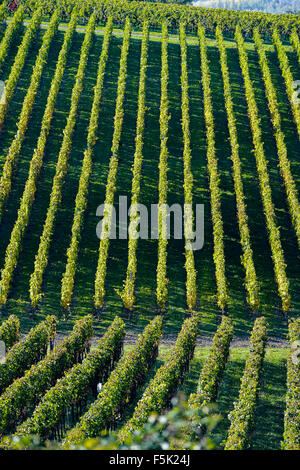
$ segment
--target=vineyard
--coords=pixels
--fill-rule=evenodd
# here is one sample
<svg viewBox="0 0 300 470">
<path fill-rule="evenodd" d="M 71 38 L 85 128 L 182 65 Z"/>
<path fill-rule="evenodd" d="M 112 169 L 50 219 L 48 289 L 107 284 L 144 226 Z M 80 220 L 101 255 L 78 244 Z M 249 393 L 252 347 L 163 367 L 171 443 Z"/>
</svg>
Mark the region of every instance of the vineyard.
<svg viewBox="0 0 300 470">
<path fill-rule="evenodd" d="M 5 83 L 5 103 L 0 105 L 0 339 L 6 346 L 5 364 L 0 362 L 0 449 L 12 449 L 20 436 L 40 435 L 41 442 L 54 441 L 61 450 L 77 446 L 87 438 L 113 434 L 121 447 L 134 438 L 153 414 L 172 409 L 172 398 L 179 392 L 185 395 L 187 409 L 197 411 L 214 403 L 222 418 L 211 434 L 218 448 L 227 450 L 252 449 L 300 449 L 300 377 L 299 373 L 300 245 L 300 110 L 297 83 L 300 78 L 300 15 L 276 15 L 113 0 L 77 2 L 23 0 L 14 13 L 4 3 L 0 7 L 0 80 Z M 124 195 L 130 204 L 159 204 L 157 238 L 137 238 L 130 231 L 128 238 L 97 237 L 98 207 L 103 203 L 118 207 Z M 190 205 L 195 212 L 181 239 L 166 238 L 166 204 Z M 198 250 L 190 250 L 197 205 L 204 205 L 204 246 Z M 114 221 L 108 211 L 102 233 L 111 231 Z M 135 223 L 136 214 L 128 213 L 128 222 Z"/>
</svg>

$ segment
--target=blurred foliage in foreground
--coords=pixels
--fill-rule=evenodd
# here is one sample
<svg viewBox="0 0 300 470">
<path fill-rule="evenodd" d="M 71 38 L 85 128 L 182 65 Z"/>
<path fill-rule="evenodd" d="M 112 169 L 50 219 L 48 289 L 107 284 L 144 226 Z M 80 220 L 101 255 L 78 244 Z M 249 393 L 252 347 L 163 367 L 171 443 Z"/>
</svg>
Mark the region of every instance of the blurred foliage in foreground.
<svg viewBox="0 0 300 470">
<path fill-rule="evenodd" d="M 212 450 L 216 448 L 218 444 L 218 437 L 211 437 L 211 432 L 215 429 L 221 418 L 217 413 L 214 405 L 197 410 L 189 408 L 183 396 L 178 396 L 172 399 L 172 409 L 165 414 L 152 414 L 143 428 L 135 431 L 128 441 L 121 444 L 117 438 L 117 432 L 114 432 L 107 436 L 85 440 L 81 445 L 69 447 L 72 450 L 161 450 L 178 449 L 201 450 Z M 37 450 L 41 449 L 55 450 L 59 449 L 59 444 L 54 442 L 49 441 L 42 445 L 40 443 L 39 436 L 14 437 L 12 449 L 15 450 L 24 450 L 22 449 Z"/>
</svg>

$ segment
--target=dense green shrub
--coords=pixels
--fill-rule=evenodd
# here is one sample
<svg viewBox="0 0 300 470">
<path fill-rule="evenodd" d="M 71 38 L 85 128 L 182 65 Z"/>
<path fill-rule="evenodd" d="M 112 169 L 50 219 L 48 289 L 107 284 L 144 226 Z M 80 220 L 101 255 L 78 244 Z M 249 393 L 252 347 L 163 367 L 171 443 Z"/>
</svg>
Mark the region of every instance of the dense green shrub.
<svg viewBox="0 0 300 470">
<path fill-rule="evenodd" d="M 21 335 L 20 324 L 19 320 L 15 315 L 11 315 L 8 319 L 1 324 L 0 329 L 0 341 L 4 342 L 7 350 L 8 350 L 17 342 L 21 339 Z"/>
</svg>

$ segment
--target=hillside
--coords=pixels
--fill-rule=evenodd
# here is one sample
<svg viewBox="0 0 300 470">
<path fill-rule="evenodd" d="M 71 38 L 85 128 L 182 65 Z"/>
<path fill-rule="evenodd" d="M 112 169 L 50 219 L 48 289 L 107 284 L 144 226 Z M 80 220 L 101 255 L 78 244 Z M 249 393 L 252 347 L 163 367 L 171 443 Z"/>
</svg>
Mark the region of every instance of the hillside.
<svg viewBox="0 0 300 470">
<path fill-rule="evenodd" d="M 299 0 L 285 0 L 287 1 L 281 0 L 200 0 L 194 2 L 194 6 L 214 8 L 221 8 L 233 10 L 261 11 L 267 13 L 274 13 L 278 14 L 283 13 L 298 13 L 300 9 L 300 4 Z"/>
<path fill-rule="evenodd" d="M 299 201 L 300 169 L 299 156 L 300 114 L 294 83 L 300 76 L 299 17 L 254 14 L 250 23 L 236 12 L 226 13 L 216 29 L 217 9 L 210 14 L 201 9 L 202 20 L 180 21 L 180 15 L 172 22 L 168 15 L 172 6 L 153 7 L 153 17 L 144 22 L 140 16 L 119 11 L 127 8 L 125 2 L 113 9 L 114 17 L 107 16 L 109 2 L 104 0 L 94 15 L 87 11 L 59 14 L 53 1 L 51 11 L 35 10 L 28 1 L 12 15 L 0 9 L 0 79 L 6 83 L 6 106 L 1 108 L 0 165 L 1 169 L 0 194 L 0 288 L 1 322 L 13 315 L 19 317 L 23 335 L 52 314 L 60 320 L 56 327 L 60 341 L 65 341 L 75 322 L 89 314 L 93 314 L 93 345 L 106 331 L 117 314 L 126 325 L 125 353 L 132 349 L 137 337 L 157 314 L 163 318 L 163 334 L 157 356 L 155 338 L 149 369 L 139 385 L 138 398 L 174 345 L 186 318 L 199 321 L 190 327 L 195 334 L 188 344 L 196 344 L 195 355 L 186 352 L 180 376 L 171 391 L 182 390 L 188 395 L 195 392 L 202 367 L 222 318 L 230 317 L 234 330 L 229 359 L 219 377 L 220 387 L 216 402 L 224 418 L 219 431 L 225 441 L 229 427 L 228 415 L 237 400 L 245 364 L 251 353 L 256 354 L 257 385 L 261 383 L 260 397 L 253 397 L 254 422 L 250 442 L 241 444 L 256 449 L 279 449 L 288 425 L 284 418 L 287 392 L 292 385 L 286 382 L 287 366 L 292 368 L 289 352 L 288 328 L 298 316 L 300 305 L 300 220 Z M 163 224 L 160 220 L 158 239 L 98 239 L 96 232 L 99 216 L 96 209 L 106 201 L 118 207 L 121 196 L 126 196 L 128 203 L 142 203 L 148 210 L 153 203 L 192 204 L 196 215 L 196 205 L 204 205 L 204 246 L 196 251 L 189 250 L 189 232 L 179 239 L 163 239 Z M 135 395 L 121 420 L 123 425 L 132 416 L 137 400 Z M 254 321 L 263 316 L 266 320 L 269 341 L 264 359 L 265 325 Z M 249 339 L 255 322 L 254 341 L 257 348 L 249 348 Z M 154 15 L 162 10 L 169 23 Z M 8 432 L 13 433 L 19 423 L 15 422 Z M 295 428 L 299 430 L 299 421 L 295 416 Z"/>
</svg>

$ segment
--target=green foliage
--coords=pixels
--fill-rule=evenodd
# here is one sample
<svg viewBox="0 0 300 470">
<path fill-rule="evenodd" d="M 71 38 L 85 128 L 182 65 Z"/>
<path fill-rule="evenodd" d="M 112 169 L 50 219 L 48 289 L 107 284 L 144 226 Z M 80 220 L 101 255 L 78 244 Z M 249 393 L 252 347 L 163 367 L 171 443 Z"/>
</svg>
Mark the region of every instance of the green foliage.
<svg viewBox="0 0 300 470">
<path fill-rule="evenodd" d="M 10 317 L 0 325 L 0 341 L 4 342 L 7 350 L 8 350 L 16 343 L 21 339 L 20 321 L 19 320 L 15 315 L 10 315 Z"/>
<path fill-rule="evenodd" d="M 83 354 L 87 350 L 89 340 L 93 334 L 93 321 L 91 316 L 87 316 L 80 320 L 75 324 L 72 332 L 68 335 L 64 341 L 56 346 L 53 351 L 46 355 L 46 357 L 26 371 L 23 376 L 14 381 L 5 391 L 0 398 L 0 434 L 8 433 L 13 426 L 22 415 L 26 416 L 26 411 L 40 400 L 47 389 L 53 385 L 57 379 L 63 375 L 64 371 L 80 360 Z"/>
<path fill-rule="evenodd" d="M 182 92 L 181 99 L 182 123 L 183 141 L 184 145 L 183 154 L 184 176 L 184 199 L 185 207 L 190 209 L 186 215 L 184 231 L 185 241 L 185 266 L 187 278 L 186 279 L 186 300 L 189 310 L 195 309 L 197 298 L 196 274 L 194 253 L 191 247 L 191 236 L 193 229 L 193 216 L 192 212 L 193 196 L 193 176 L 191 168 L 191 156 L 189 102 L 188 81 L 187 58 L 187 49 L 186 40 L 185 23 L 180 23 L 180 38 L 181 60 L 181 88 Z"/>
<path fill-rule="evenodd" d="M 2 219 L 4 210 L 4 206 L 10 193 L 11 189 L 13 173 L 26 133 L 38 90 L 46 60 L 48 56 L 50 46 L 57 32 L 60 19 L 59 11 L 55 11 L 50 22 L 49 26 L 46 31 L 43 38 L 43 42 L 36 60 L 34 68 L 32 73 L 29 87 L 22 105 L 22 109 L 17 124 L 17 132 L 8 152 L 2 171 L 2 175 L 0 181 L 0 222 Z M 0 301 L 1 305 L 5 303 L 7 294 L 6 289 L 0 294 Z"/>
<path fill-rule="evenodd" d="M 160 368 L 153 379 L 148 386 L 136 407 L 132 418 L 123 426 L 119 433 L 119 441 L 123 442 L 127 441 L 135 430 L 142 428 L 150 415 L 155 412 L 160 413 L 166 407 L 168 399 L 170 399 L 176 390 L 186 371 L 193 356 L 198 333 L 198 326 L 199 320 L 196 315 L 185 321 L 179 334 L 175 345 L 172 349 L 165 363 Z"/>
<path fill-rule="evenodd" d="M 282 449 L 287 450 L 300 450 L 300 318 L 289 321 L 289 339 L 291 344 L 291 348 L 287 363 L 287 384 L 286 405 L 286 409 L 284 417 L 284 432 L 282 445 Z"/>
<path fill-rule="evenodd" d="M 213 226 L 214 248 L 214 253 L 215 273 L 217 285 L 217 292 L 218 304 L 223 313 L 228 303 L 227 283 L 225 269 L 224 236 L 223 222 L 221 208 L 221 198 L 220 181 L 218 169 L 218 162 L 216 154 L 216 150 L 214 124 L 214 120 L 211 93 L 211 81 L 207 53 L 207 45 L 205 35 L 205 29 L 199 24 L 198 33 L 200 50 L 202 77 L 202 84 L 204 99 L 204 111 L 206 128 L 207 150 L 207 167 L 209 179 L 209 183 L 211 203 L 211 214 Z"/>
<path fill-rule="evenodd" d="M 273 205 L 267 162 L 265 154 L 260 123 L 258 107 L 256 102 L 253 85 L 250 77 L 248 59 L 247 53 L 245 49 L 244 40 L 239 27 L 238 27 L 235 36 L 238 48 L 241 71 L 243 76 L 247 102 L 249 119 L 250 119 L 256 164 L 259 181 L 260 190 L 269 237 L 269 241 L 271 249 L 276 281 L 278 286 L 278 292 L 281 299 L 283 311 L 288 311 L 290 307 L 289 282 L 286 272 L 286 267 L 280 235 L 280 231 L 277 225 L 274 204 Z"/>
<path fill-rule="evenodd" d="M 189 406 L 195 409 L 200 409 L 203 407 L 216 400 L 219 386 L 228 358 L 230 345 L 233 335 L 233 327 L 232 322 L 229 318 L 224 316 L 220 325 L 214 337 L 212 346 L 208 356 L 204 363 L 201 373 L 196 393 L 191 394 L 188 402 Z"/>
<path fill-rule="evenodd" d="M 254 39 L 259 57 L 260 65 L 262 72 L 272 121 L 277 147 L 280 171 L 282 176 L 285 187 L 287 199 L 293 224 L 295 229 L 299 247 L 300 249 L 300 207 L 297 190 L 293 176 L 291 172 L 291 167 L 286 146 L 284 133 L 282 131 L 281 124 L 281 120 L 275 86 L 273 84 L 271 74 L 261 38 L 257 30 L 254 30 Z"/>
<path fill-rule="evenodd" d="M 188 201 L 211 198 L 212 222 L 208 221 L 207 252 L 187 254 L 184 268 L 184 242 L 167 242 L 164 237 L 163 211 L 160 218 L 158 243 L 138 242 L 131 237 L 128 245 L 113 243 L 115 249 L 109 262 L 109 242 L 100 244 L 94 303 L 98 308 L 106 304 L 97 334 L 104 331 L 117 309 L 123 308 L 119 298 L 114 293 L 121 284 L 127 267 L 126 280 L 120 293 L 125 306 L 131 309 L 136 303 L 138 315 L 134 319 L 127 311 L 129 328 L 134 323 L 137 329 L 152 317 L 155 306 L 155 269 L 156 269 L 156 304 L 167 315 L 164 318 L 172 336 L 181 324 L 186 304 L 192 311 L 196 304 L 196 286 L 200 293 L 201 331 L 205 334 L 215 329 L 214 264 L 217 282 L 218 304 L 225 311 L 228 302 L 239 335 L 249 332 L 250 318 L 243 299 L 246 292 L 248 304 L 256 314 L 261 296 L 261 312 L 266 311 L 272 322 L 272 336 L 282 336 L 287 324 L 273 312 L 277 310 L 273 301 L 278 289 L 284 311 L 289 310 L 290 293 L 293 293 L 291 311 L 297 308 L 298 267 L 294 261 L 295 238 L 284 200 L 287 201 L 299 243 L 299 204 L 293 172 L 295 151 L 288 139 L 295 135 L 290 103 L 284 103 L 285 89 L 289 90 L 298 64 L 299 40 L 296 28 L 290 38 L 294 50 L 282 42 L 281 27 L 274 33 L 275 53 L 272 46 L 264 44 L 261 37 L 269 31 L 271 23 L 249 23 L 236 29 L 237 44 L 227 41 L 225 46 L 224 35 L 232 34 L 232 24 L 220 12 L 217 18 L 213 10 L 199 28 L 200 47 L 195 37 L 186 37 L 199 23 L 193 23 L 193 14 L 176 17 L 169 23 L 169 9 L 150 8 L 145 18 L 131 12 L 146 12 L 144 3 L 138 8 L 124 3 L 101 2 L 103 8 L 96 19 L 101 24 L 100 38 L 89 31 L 92 43 L 95 40 L 95 49 L 103 47 L 99 61 L 91 47 L 83 58 L 82 34 L 74 34 L 78 18 L 81 25 L 87 4 L 84 3 L 71 11 L 72 17 L 66 32 L 59 32 L 59 41 L 64 43 L 58 61 L 55 47 L 44 68 L 32 110 L 39 110 L 35 120 L 40 124 L 27 129 L 22 148 L 13 147 L 15 159 L 10 167 L 14 167 L 19 154 L 23 156 L 11 191 L 12 171 L 2 211 L 5 256 L 0 283 L 1 302 L 6 304 L 17 264 L 21 261 L 12 297 L 6 305 L 6 312 L 17 312 L 26 331 L 35 319 L 23 315 L 29 305 L 23 297 L 45 217 L 45 195 L 49 196 L 58 153 L 64 168 L 56 167 L 63 179 L 52 187 L 49 221 L 39 248 L 40 264 L 36 265 L 37 293 L 33 306 L 41 297 L 43 279 L 46 279 L 47 289 L 40 314 L 56 309 L 59 302 L 68 310 L 72 303 L 75 276 L 78 276 L 78 289 L 74 292 L 74 315 L 92 310 L 97 241 L 91 237 L 94 217 L 88 217 L 88 228 L 82 228 L 86 214 L 92 215 L 95 199 L 103 196 L 108 163 L 106 158 L 111 136 L 114 133 L 112 154 L 107 179 L 106 200 L 113 201 L 117 190 L 131 191 L 132 203 L 150 201 L 152 188 L 156 199 L 157 184 L 160 203 L 183 197 L 182 183 L 184 179 L 184 199 Z M 81 447 L 160 445 L 160 426 L 165 418 L 152 418 L 158 441 L 148 428 L 147 418 L 153 409 L 158 412 L 167 406 L 183 377 L 190 359 L 187 347 L 176 350 L 150 384 L 133 414 L 138 423 L 145 410 L 147 432 L 144 432 L 144 419 L 122 442 L 95 438 L 82 444 L 81 437 L 91 429 L 96 437 L 115 427 L 126 404 L 131 401 L 155 355 L 155 345 L 143 361 L 138 354 L 127 363 L 124 357 L 126 377 L 118 366 L 108 381 L 107 395 L 101 396 L 70 435 Z M 34 414 L 34 432 L 43 432 L 42 439 L 62 435 L 71 410 L 85 404 L 86 393 L 93 391 L 98 370 L 88 360 L 78 364 L 55 385 L 56 376 L 65 372 L 65 351 L 59 350 L 59 356 L 48 355 L 44 361 L 47 340 L 35 358 L 9 379 L 13 384 L 5 385 L 16 401 L 8 401 L 2 428 L 12 431 L 28 415 L 42 398 Z M 9 77 L 11 108 L 6 118 L 9 125 L 15 125 L 23 101 L 16 97 L 26 95 L 31 70 L 42 35 L 37 42 L 29 33 L 36 34 L 42 17 L 37 8 L 18 49 L 13 45 L 4 63 L 4 75 Z M 216 397 L 227 359 L 232 332 L 229 319 L 224 317 L 201 373 L 198 391 L 189 398 L 198 410 Z M 287 397 L 283 448 L 299 448 L 299 366 L 295 368 L 295 340 L 288 363 Z M 272 395 L 266 410 L 259 417 L 252 445 L 256 444 L 269 423 L 277 423 L 269 434 L 276 435 L 276 446 L 283 433 L 283 384 L 270 393 L 270 388 L 282 370 L 282 358 L 272 382 L 264 384 L 263 396 Z M 257 398 L 241 386 L 241 419 L 233 412 L 232 445 L 244 448 L 248 445 Z M 226 370 L 230 398 L 224 393 L 219 402 L 232 405 L 231 387 L 236 390 L 243 370 L 233 359 Z M 80 66 L 86 60 L 87 91 L 96 85 L 93 97 L 82 94 L 77 82 L 72 91 L 81 44 Z M 120 352 L 111 360 L 112 349 L 97 353 L 104 382 Z M 194 362 L 183 388 L 189 387 L 200 377 Z M 14 436 L 9 445 L 23 446 L 25 441 L 30 449 L 37 441 Z M 61 150 L 61 124 L 74 110 L 74 120 L 66 127 Z M 261 194 L 265 218 L 261 221 L 256 201 L 258 189 Z M 115 109 L 116 81 L 121 40 L 124 36 Z M 2 142 L 6 152 L 13 132 L 8 125 Z M 33 433 L 30 417 L 16 432 Z M 115 28 L 123 25 L 128 10 L 125 35 L 119 31 L 112 35 L 113 15 Z M 276 399 L 281 403 L 261 427 L 260 425 Z M 62 229 L 63 235 L 52 251 L 51 243 L 58 239 L 54 228 Z M 248 383 L 258 379 L 258 358 Z M 134 38 L 130 39 L 131 28 L 144 26 L 142 35 L 134 32 Z M 70 179 L 67 180 L 67 165 L 72 145 Z M 245 34 L 253 34 L 254 43 L 244 43 Z M 182 434 L 170 437 L 180 448 Z M 67 265 L 60 290 L 60 281 L 67 251 Z M 205 181 L 205 151 L 207 150 L 208 182 Z M 267 226 L 265 241 L 257 229 Z M 31 378 L 21 377 L 33 364 Z M 134 44 L 141 43 L 141 56 L 137 56 Z M 73 321 L 61 324 L 61 330 L 68 330 Z M 2 37 L 7 37 L 9 26 L 2 26 Z M 76 89 L 80 96 L 67 106 Z M 4 213 L 6 198 L 11 193 L 11 202 Z M 114 5 L 107 22 L 107 5 Z M 263 288 L 260 296 L 256 268 Z M 133 179 L 127 162 L 133 160 Z M 152 27 L 161 27 L 158 34 L 150 33 Z M 32 157 L 28 176 L 28 148 Z M 5 379 L 4 369 L 0 368 L 0 382 Z M 179 27 L 179 36 L 167 36 Z M 269 107 L 263 110 L 265 91 Z M 33 156 L 33 138 L 39 137 Z M 245 277 L 245 292 L 238 277 Z M 215 29 L 217 42 L 208 34 Z M 283 202 L 279 183 L 284 182 Z M 15 405 L 19 414 L 17 420 L 12 411 Z M 162 436 L 168 435 L 169 429 L 162 427 Z M 19 196 L 25 187 L 17 215 Z M 234 63 L 239 53 L 241 67 Z M 49 278 L 43 274 L 49 263 Z M 199 286 L 195 284 L 197 263 Z M 28 391 L 29 402 L 22 402 Z M 44 111 L 53 72 L 54 76 Z M 154 171 L 159 157 L 159 172 Z M 63 189 L 63 180 L 71 184 Z M 32 234 L 24 236 L 28 226 Z M 269 242 L 273 261 L 269 260 Z M 242 271 L 238 262 L 242 254 Z M 277 285 L 273 283 L 273 266 Z M 265 440 L 273 445 L 273 437 Z M 10 236 L 6 227 L 13 227 Z"/>
<path fill-rule="evenodd" d="M 5 85 L 6 98 L 6 102 L 5 106 L 0 106 L 0 131 L 2 128 L 3 124 L 8 108 L 10 102 L 12 98 L 16 88 L 18 80 L 23 69 L 25 61 L 29 51 L 31 44 L 36 36 L 40 26 L 42 19 L 42 9 L 38 8 L 31 18 L 30 24 L 25 33 L 21 44 L 18 49 L 18 52 L 15 58 L 14 63 L 11 69 L 9 77 Z"/>
<path fill-rule="evenodd" d="M 300 40 L 296 30 L 293 30 L 290 37 L 290 40 L 297 54 L 299 63 L 300 65 Z"/>
<path fill-rule="evenodd" d="M 6 19 L 7 15 L 8 11 L 7 13 L 6 4 L 6 0 L 0 5 L 0 23 L 1 23 Z"/>
<path fill-rule="evenodd" d="M 77 21 L 77 12 L 75 11 L 70 21 L 63 45 L 57 62 L 55 75 L 52 81 L 42 122 L 41 130 L 37 145 L 30 163 L 29 173 L 21 200 L 17 218 L 10 236 L 10 241 L 7 247 L 6 252 L 4 266 L 1 273 L 0 288 L 1 295 L 0 298 L 1 304 L 6 303 L 14 271 L 18 262 L 20 252 L 22 248 L 22 241 L 29 222 L 31 212 L 31 208 L 34 201 L 37 187 L 37 182 L 43 163 L 43 159 L 47 138 L 49 134 L 55 105 L 60 88 L 65 68 L 68 55 Z"/>
<path fill-rule="evenodd" d="M 25 336 L 24 340 L 16 343 L 10 350 L 7 355 L 5 364 L 0 364 L 0 393 L 2 393 L 12 382 L 23 374 L 31 365 L 36 363 L 46 354 L 49 343 L 53 341 L 57 321 L 54 316 L 48 316 L 44 321 L 40 323 Z"/>
<path fill-rule="evenodd" d="M 167 259 L 167 248 L 168 242 L 166 236 L 166 214 L 164 204 L 167 204 L 168 186 L 168 180 L 167 176 L 168 170 L 168 146 L 169 118 L 168 87 L 169 77 L 168 54 L 168 28 L 165 21 L 162 25 L 161 56 L 161 88 L 160 111 L 160 146 L 159 169 L 159 204 L 160 208 L 159 213 L 158 227 L 159 231 L 158 250 L 158 259 L 156 273 L 157 284 L 156 291 L 156 298 L 158 307 L 164 312 L 166 307 L 166 303 L 168 298 Z"/>
<path fill-rule="evenodd" d="M 259 382 L 263 366 L 267 336 L 267 324 L 264 317 L 260 317 L 255 322 L 252 332 L 249 345 L 250 352 L 245 367 L 242 379 L 238 400 L 235 404 L 234 409 L 229 415 L 231 424 L 225 446 L 225 450 L 242 450 L 247 447 L 249 436 L 253 426 L 259 390 Z"/>
<path fill-rule="evenodd" d="M 295 123 L 297 127 L 299 138 L 300 136 L 300 110 L 299 105 L 295 103 L 293 99 L 294 89 L 293 85 L 295 81 L 289 64 L 289 60 L 284 47 L 281 41 L 280 35 L 278 30 L 274 29 L 272 37 L 275 48 L 276 48 L 279 62 L 283 78 L 285 82 L 287 94 L 292 110 Z"/>
<path fill-rule="evenodd" d="M 62 3 L 61 0 L 39 0 L 38 4 L 43 6 L 45 14 L 50 14 L 56 6 L 60 6 L 64 15 L 69 16 L 74 4 L 79 5 L 82 18 L 88 18 L 96 10 L 99 19 L 102 21 L 112 15 L 116 23 L 124 24 L 127 17 L 131 19 L 133 25 L 141 28 L 145 19 L 149 21 L 149 25 L 159 28 L 163 20 L 166 20 L 169 26 L 174 29 L 179 27 L 180 22 L 186 22 L 189 30 L 194 30 L 200 22 L 208 31 L 214 31 L 217 24 L 220 24 L 224 32 L 234 34 L 237 24 L 239 24 L 242 32 L 247 35 L 251 35 L 253 29 L 256 25 L 262 34 L 269 35 L 276 26 L 281 34 L 289 34 L 293 28 L 300 30 L 299 15 L 288 15 L 284 14 L 278 15 L 267 14 L 259 12 L 245 12 L 216 9 L 210 9 L 183 5 L 167 4 L 148 2 L 117 0 L 85 0 L 85 2 L 74 0 Z M 37 0 L 19 0 L 26 7 L 26 11 L 32 12 L 36 6 Z"/>
<path fill-rule="evenodd" d="M 42 295 L 41 291 L 44 272 L 48 263 L 48 255 L 53 233 L 53 229 L 62 194 L 62 188 L 67 171 L 68 165 L 68 161 L 72 144 L 72 138 L 76 121 L 80 96 L 81 96 L 87 63 L 90 49 L 91 49 L 94 32 L 96 18 L 94 14 L 90 18 L 81 50 L 81 55 L 75 82 L 72 92 L 70 112 L 68 116 L 67 123 L 63 132 L 64 137 L 61 145 L 51 192 L 49 204 L 37 254 L 35 258 L 34 269 L 30 279 L 30 297 L 32 305 L 36 306 Z"/>
<path fill-rule="evenodd" d="M 127 401 L 144 378 L 146 372 L 156 357 L 158 349 L 158 342 L 162 332 L 162 321 L 161 317 L 156 317 L 145 329 L 142 335 L 140 335 L 133 350 L 122 358 L 112 373 L 99 394 L 97 399 L 91 406 L 87 412 L 81 418 L 75 428 L 68 432 L 62 444 L 63 448 L 69 448 L 71 445 L 80 443 L 84 438 L 98 436 L 101 432 L 109 427 L 117 413 L 121 413 L 124 406 Z"/>
<path fill-rule="evenodd" d="M 206 407 L 198 410 L 192 410 L 188 408 L 185 401 L 180 396 L 172 399 L 172 408 L 167 414 L 151 414 L 143 428 L 136 430 L 130 438 L 125 442 L 120 444 L 114 432 L 108 438 L 88 438 L 77 444 L 72 444 L 71 450 L 163 450 L 170 449 L 171 443 L 176 444 L 178 441 L 185 449 L 198 450 L 213 450 L 216 446 L 216 441 L 210 435 L 221 418 L 214 410 Z M 56 443 L 48 441 L 45 443 L 36 436 L 13 436 L 10 447 L 14 450 L 25 450 L 23 449 L 36 450 L 43 449 L 54 450 L 59 448 Z M 192 438 L 187 440 L 184 432 L 187 426 L 189 426 L 192 418 L 194 425 Z"/>
<path fill-rule="evenodd" d="M 216 38 L 218 42 L 224 89 L 225 106 L 226 106 L 231 149 L 231 156 L 233 167 L 232 175 L 233 175 L 235 193 L 237 210 L 237 215 L 241 240 L 241 244 L 243 252 L 241 259 L 245 270 L 245 285 L 247 293 L 247 300 L 252 309 L 257 311 L 259 307 L 259 289 L 253 257 L 253 251 L 251 247 L 250 231 L 248 225 L 248 220 L 243 183 L 241 163 L 239 152 L 239 148 L 237 128 L 236 118 L 234 112 L 233 101 L 229 76 L 227 56 L 221 28 L 217 26 L 216 31 Z M 218 240 L 217 229 L 216 231 L 216 240 Z M 222 248 L 220 248 L 220 253 L 222 252 Z M 221 280 L 219 285 L 222 285 Z"/>
<path fill-rule="evenodd" d="M 136 127 L 136 141 L 134 160 L 132 171 L 133 175 L 132 181 L 131 200 L 131 206 L 139 203 L 141 180 L 141 176 L 143 157 L 143 136 L 144 132 L 146 108 L 145 104 L 146 98 L 146 82 L 147 68 L 148 48 L 149 36 L 148 23 L 145 21 L 143 28 L 143 34 L 141 50 L 140 67 L 140 76 L 138 98 L 138 107 Z M 130 231 L 128 245 L 128 261 L 126 278 L 122 292 L 120 293 L 125 307 L 129 309 L 132 309 L 135 299 L 134 295 L 137 266 L 136 251 L 137 251 L 138 241 L 136 237 Z M 135 213 L 130 215 L 130 224 L 133 224 L 138 215 Z"/>
<path fill-rule="evenodd" d="M 9 50 L 14 38 L 14 36 L 20 28 L 23 23 L 24 15 L 24 8 L 25 7 L 21 6 L 13 17 L 11 22 L 7 28 L 4 37 L 1 42 L 0 45 L 0 68 L 2 68 L 4 62 L 9 52 Z"/>
<path fill-rule="evenodd" d="M 98 344 L 85 358 L 82 363 L 76 365 L 66 372 L 63 378 L 59 379 L 54 386 L 47 391 L 31 416 L 22 424 L 16 430 L 12 440 L 19 436 L 37 435 L 44 439 L 49 438 L 55 429 L 64 418 L 68 409 L 70 409 L 80 402 L 87 394 L 91 387 L 95 387 L 97 382 L 104 382 L 114 368 L 116 362 L 120 357 L 124 335 L 124 322 L 117 316 L 105 334 L 101 339 Z M 7 449 L 11 444 L 11 439 L 4 439 L 3 444 Z"/>
<path fill-rule="evenodd" d="M 62 279 L 61 296 L 61 303 L 64 308 L 70 307 L 76 271 L 79 246 L 85 211 L 87 204 L 89 183 L 92 170 L 92 162 L 94 147 L 96 143 L 99 120 L 100 105 L 102 96 L 105 73 L 108 57 L 108 53 L 113 27 L 112 18 L 109 18 L 105 30 L 101 55 L 99 61 L 96 86 L 94 90 L 94 97 L 89 124 L 87 143 L 87 147 L 84 154 L 78 191 L 75 202 L 75 206 L 72 230 L 72 238 L 67 253 L 67 262 L 65 271 Z"/>
<path fill-rule="evenodd" d="M 94 301 L 96 309 L 103 307 L 105 292 L 105 281 L 107 269 L 107 261 L 110 243 L 109 235 L 111 230 L 112 222 L 112 214 L 110 210 L 114 202 L 114 198 L 116 190 L 116 185 L 118 166 L 118 155 L 122 130 L 124 114 L 124 102 L 127 73 L 127 60 L 130 42 L 131 26 L 130 20 L 127 18 L 125 26 L 120 62 L 117 97 L 114 120 L 114 131 L 111 150 L 111 156 L 109 166 L 109 171 L 107 179 L 105 202 L 104 219 L 99 247 L 99 255 L 96 275 L 95 280 L 95 288 Z"/>
</svg>

